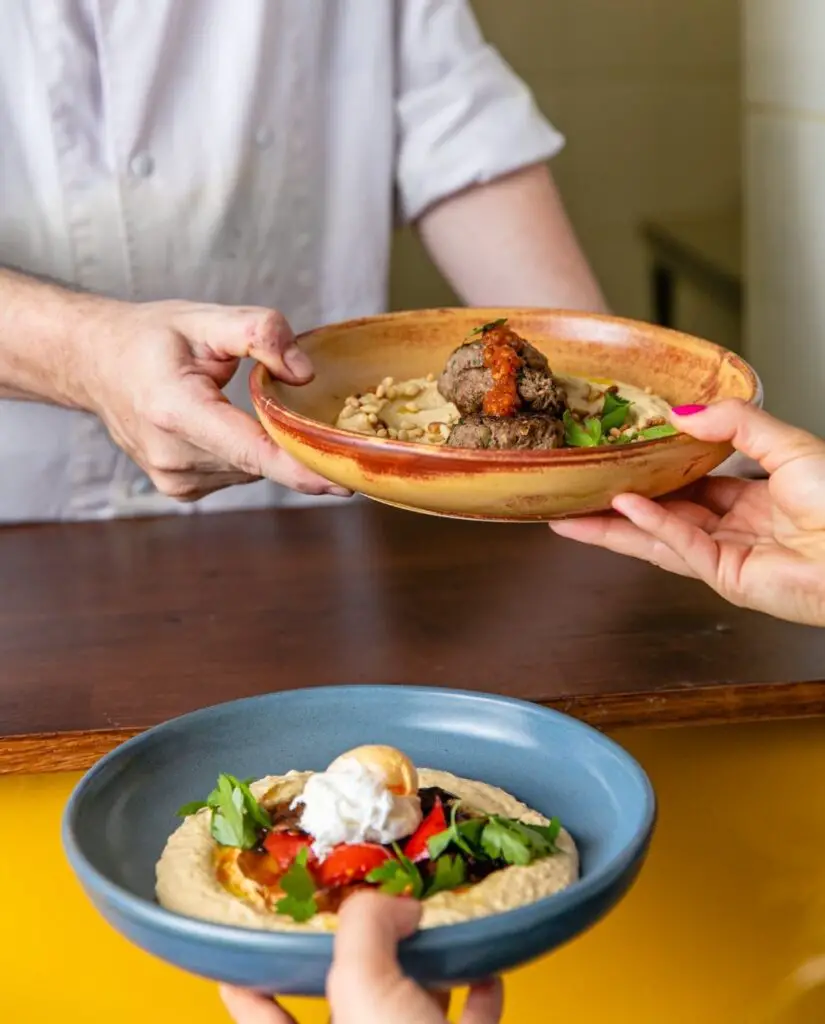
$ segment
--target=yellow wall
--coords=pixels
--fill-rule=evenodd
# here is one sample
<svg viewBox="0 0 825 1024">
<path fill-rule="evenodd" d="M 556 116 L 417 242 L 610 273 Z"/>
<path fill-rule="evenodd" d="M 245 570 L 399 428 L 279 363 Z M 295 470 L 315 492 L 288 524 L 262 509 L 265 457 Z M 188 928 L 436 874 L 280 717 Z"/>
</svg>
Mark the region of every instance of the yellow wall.
<svg viewBox="0 0 825 1024">
<path fill-rule="evenodd" d="M 652 215 L 713 213 L 737 203 L 740 197 L 740 0 L 506 0 L 475 0 L 474 7 L 488 36 L 533 88 L 543 110 L 569 138 L 566 150 L 553 162 L 553 169 L 588 254 L 617 312 L 645 319 L 650 317 L 644 248 L 638 234 L 639 219 Z M 435 305 L 451 301 L 451 294 L 408 233 L 398 240 L 392 297 L 395 308 Z M 738 321 L 688 288 L 680 298 L 680 326 L 726 344 L 738 344 Z"/>
<path fill-rule="evenodd" d="M 661 800 L 661 824 L 649 864 L 636 888 L 616 912 L 587 936 L 509 979 L 506 1024 L 543 1024 L 557 1018 L 576 1024 L 754 1024 L 811 1024 L 825 1020 L 825 988 L 813 992 L 794 1014 L 754 1016 L 752 1008 L 766 1011 L 785 986 L 796 999 L 806 981 L 790 977 L 800 967 L 815 979 L 825 941 L 825 722 L 628 733 L 619 738 L 648 766 Z M 58 843 L 59 816 L 74 779 L 68 776 L 0 777 L 0 877 L 3 881 L 0 1018 L 3 1024 L 113 1024 L 178 1024 L 182 1021 L 215 1024 L 225 1021 L 212 984 L 184 976 L 128 946 L 97 917 L 73 882 Z M 302 1024 L 327 1024 L 323 1006 L 298 1003 L 293 1006 Z"/>
</svg>

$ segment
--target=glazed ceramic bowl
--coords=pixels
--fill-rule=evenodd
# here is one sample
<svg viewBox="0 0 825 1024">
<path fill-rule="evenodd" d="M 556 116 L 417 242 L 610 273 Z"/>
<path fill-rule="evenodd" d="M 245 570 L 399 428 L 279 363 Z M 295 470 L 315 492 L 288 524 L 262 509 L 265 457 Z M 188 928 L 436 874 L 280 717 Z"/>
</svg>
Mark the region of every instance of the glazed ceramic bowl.
<svg viewBox="0 0 825 1024">
<path fill-rule="evenodd" d="M 654 498 L 692 483 L 722 463 L 730 453 L 728 445 L 710 444 L 682 436 L 611 448 L 513 452 L 457 449 L 375 438 L 336 429 L 333 425 L 348 395 L 373 388 L 388 375 L 398 380 L 440 372 L 451 352 L 479 325 L 505 316 L 513 328 L 546 354 L 554 372 L 590 378 L 608 378 L 650 389 L 673 405 L 714 402 L 733 397 L 756 403 L 762 399 L 757 374 L 738 356 L 712 343 L 649 324 L 604 316 L 535 309 L 439 309 L 389 314 L 319 328 L 300 337 L 299 342 L 313 361 L 318 375 L 311 384 L 296 389 L 275 380 L 263 366 L 255 366 L 249 383 L 256 412 L 269 435 L 295 458 L 329 480 L 380 501 L 421 512 L 453 517 L 513 521 L 543 521 L 605 510 L 617 494 L 630 491 Z"/>
<path fill-rule="evenodd" d="M 582 879 L 568 889 L 515 911 L 421 932 L 402 945 L 404 968 L 427 987 L 455 985 L 516 966 L 549 951 L 595 923 L 623 896 L 641 868 L 654 824 L 655 805 L 650 783 L 639 765 L 611 740 L 574 719 L 529 703 L 453 690 L 395 686 L 345 686 L 292 691 L 232 702 L 180 717 L 132 739 L 101 760 L 76 787 L 64 815 L 63 840 L 70 862 L 94 905 L 116 930 L 151 954 L 196 974 L 269 992 L 320 995 L 331 959 L 332 939 L 330 935 L 266 932 L 219 925 L 180 916 L 158 906 L 154 899 L 154 867 L 169 834 L 178 826 L 177 807 L 210 791 L 220 771 L 256 778 L 293 769 L 323 770 L 335 756 L 362 743 L 390 743 L 407 752 L 418 765 L 443 769 L 498 785 L 547 815 L 558 815 L 578 844 L 582 860 Z"/>
</svg>

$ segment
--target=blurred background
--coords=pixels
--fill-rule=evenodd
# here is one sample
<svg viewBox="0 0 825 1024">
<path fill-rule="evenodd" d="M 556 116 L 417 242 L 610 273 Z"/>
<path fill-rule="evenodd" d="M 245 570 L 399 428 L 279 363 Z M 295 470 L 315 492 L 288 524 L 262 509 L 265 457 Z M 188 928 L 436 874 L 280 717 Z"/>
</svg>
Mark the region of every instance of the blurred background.
<svg viewBox="0 0 825 1024">
<path fill-rule="evenodd" d="M 615 312 L 676 327 L 736 349 L 754 362 L 764 381 L 770 410 L 825 435 L 825 406 L 817 394 L 825 373 L 825 0 L 506 0 L 474 0 L 474 8 L 488 37 L 531 86 L 542 109 L 567 137 L 567 147 L 551 166 L 583 244 Z M 408 231 L 397 238 L 392 285 L 394 309 L 453 303 L 452 293 Z"/>
</svg>

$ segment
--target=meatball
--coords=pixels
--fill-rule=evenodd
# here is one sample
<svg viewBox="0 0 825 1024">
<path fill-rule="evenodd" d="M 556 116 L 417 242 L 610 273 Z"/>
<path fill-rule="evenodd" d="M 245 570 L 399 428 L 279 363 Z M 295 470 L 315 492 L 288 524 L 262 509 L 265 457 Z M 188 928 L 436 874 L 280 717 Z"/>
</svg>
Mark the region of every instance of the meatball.
<svg viewBox="0 0 825 1024">
<path fill-rule="evenodd" d="M 483 356 L 484 344 L 481 340 L 460 346 L 451 355 L 438 382 L 439 391 L 445 399 L 454 403 L 463 416 L 481 412 L 485 395 L 494 384 L 490 371 L 484 367 Z M 525 364 L 518 373 L 517 389 L 526 409 L 561 416 L 566 406 L 564 391 L 552 376 L 546 357 L 528 342 L 523 341 L 519 353 Z"/>
<path fill-rule="evenodd" d="M 503 418 L 487 416 L 477 413 L 466 416 L 453 427 L 446 442 L 448 446 L 463 448 L 499 450 L 547 450 L 563 447 L 564 431 L 562 421 L 550 415 L 539 413 Z"/>
</svg>

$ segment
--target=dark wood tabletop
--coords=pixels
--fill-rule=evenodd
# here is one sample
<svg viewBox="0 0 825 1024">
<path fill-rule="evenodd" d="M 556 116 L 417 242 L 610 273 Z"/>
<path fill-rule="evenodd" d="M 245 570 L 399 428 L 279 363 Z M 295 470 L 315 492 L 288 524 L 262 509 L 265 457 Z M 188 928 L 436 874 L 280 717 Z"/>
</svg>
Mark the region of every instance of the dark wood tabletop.
<svg viewBox="0 0 825 1024">
<path fill-rule="evenodd" d="M 122 739 L 160 721 L 203 706 L 267 691 L 336 683 L 414 683 L 506 693 L 568 711 L 600 726 L 669 724 L 815 715 L 825 711 L 825 632 L 783 623 L 728 606 L 698 583 L 668 575 L 657 569 L 554 538 L 545 527 L 438 521 L 357 501 L 349 506 L 0 529 L 0 773 L 84 768 Z"/>
</svg>

